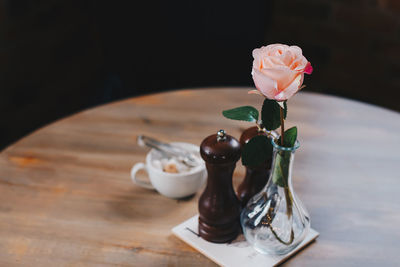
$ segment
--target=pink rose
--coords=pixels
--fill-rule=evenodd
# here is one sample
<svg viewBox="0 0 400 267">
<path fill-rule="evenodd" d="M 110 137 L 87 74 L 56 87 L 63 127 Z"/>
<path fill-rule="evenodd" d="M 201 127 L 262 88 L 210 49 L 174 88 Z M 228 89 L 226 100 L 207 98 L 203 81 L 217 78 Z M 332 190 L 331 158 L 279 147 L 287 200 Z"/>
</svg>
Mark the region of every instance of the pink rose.
<svg viewBox="0 0 400 267">
<path fill-rule="evenodd" d="M 270 99 L 281 101 L 287 100 L 302 88 L 304 73 L 311 74 L 313 69 L 310 63 L 302 54 L 302 50 L 297 46 L 290 46 L 282 44 L 274 44 L 258 48 L 253 50 L 253 59 L 252 76 L 256 87 L 263 95 Z"/>
</svg>

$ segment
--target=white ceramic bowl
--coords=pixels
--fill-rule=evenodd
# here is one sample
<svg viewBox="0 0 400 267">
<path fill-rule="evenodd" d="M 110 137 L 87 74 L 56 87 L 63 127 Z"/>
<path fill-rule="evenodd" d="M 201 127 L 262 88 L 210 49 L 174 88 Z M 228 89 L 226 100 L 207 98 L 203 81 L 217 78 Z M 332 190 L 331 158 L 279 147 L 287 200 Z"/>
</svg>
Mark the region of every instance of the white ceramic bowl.
<svg viewBox="0 0 400 267">
<path fill-rule="evenodd" d="M 164 196 L 171 198 L 183 198 L 194 194 L 201 188 L 205 181 L 207 174 L 204 162 L 201 159 L 198 166 L 191 168 L 188 172 L 176 173 L 168 173 L 158 169 L 152 164 L 154 160 L 160 160 L 162 156 L 159 152 L 153 149 L 146 155 L 146 164 L 142 163 L 138 163 L 133 166 L 131 172 L 131 177 L 133 182 L 138 185 L 150 189 L 154 189 Z M 194 153 L 200 157 L 199 152 L 199 147 L 193 144 L 178 142 L 173 143 L 174 144 Z M 136 173 L 143 168 L 147 172 L 151 183 L 140 180 L 136 177 Z"/>
</svg>

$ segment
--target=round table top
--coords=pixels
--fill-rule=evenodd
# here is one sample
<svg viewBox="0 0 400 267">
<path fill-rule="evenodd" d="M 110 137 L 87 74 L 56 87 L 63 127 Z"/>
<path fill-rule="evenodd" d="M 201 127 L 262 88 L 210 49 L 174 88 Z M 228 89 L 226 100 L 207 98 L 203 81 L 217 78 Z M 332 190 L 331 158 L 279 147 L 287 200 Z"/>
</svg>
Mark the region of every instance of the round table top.
<svg viewBox="0 0 400 267">
<path fill-rule="evenodd" d="M 130 169 L 134 163 L 143 162 L 148 149 L 136 145 L 136 135 L 144 134 L 166 141 L 180 141 L 198 144 L 207 136 L 222 128 L 238 139 L 242 130 L 254 125 L 225 119 L 221 114 L 222 110 L 244 105 L 262 106 L 260 96 L 246 94 L 249 88 L 209 88 L 205 89 L 175 91 L 132 98 L 83 111 L 38 130 L 2 151 L 0 157 L 0 265 L 22 264 L 32 266 L 88 265 L 183 266 L 215 266 L 213 262 L 173 235 L 170 229 L 196 214 L 199 193 L 189 200 L 175 200 L 166 198 L 153 191 L 138 187 L 131 182 Z M 320 233 L 318 239 L 286 262 L 287 265 L 315 266 L 355 266 L 397 265 L 400 261 L 400 166 L 400 113 L 342 98 L 309 93 L 300 93 L 289 101 L 287 128 L 297 124 L 301 146 L 296 155 L 293 173 L 294 189 L 309 211 L 312 227 Z M 244 176 L 244 169 L 239 162 L 235 171 L 234 181 L 235 187 Z"/>
</svg>

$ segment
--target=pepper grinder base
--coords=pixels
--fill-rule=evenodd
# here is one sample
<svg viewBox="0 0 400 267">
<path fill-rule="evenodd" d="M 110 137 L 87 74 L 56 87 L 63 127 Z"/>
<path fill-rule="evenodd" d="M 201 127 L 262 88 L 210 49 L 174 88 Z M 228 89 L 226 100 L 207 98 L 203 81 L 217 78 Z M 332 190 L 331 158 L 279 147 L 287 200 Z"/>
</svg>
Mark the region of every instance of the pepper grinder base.
<svg viewBox="0 0 400 267">
<path fill-rule="evenodd" d="M 205 222 L 199 217 L 199 222 L 198 229 L 200 237 L 210 242 L 217 243 L 226 243 L 231 241 L 235 239 L 240 233 L 240 223 L 237 221 L 228 224 L 220 225 L 210 225 Z"/>
</svg>

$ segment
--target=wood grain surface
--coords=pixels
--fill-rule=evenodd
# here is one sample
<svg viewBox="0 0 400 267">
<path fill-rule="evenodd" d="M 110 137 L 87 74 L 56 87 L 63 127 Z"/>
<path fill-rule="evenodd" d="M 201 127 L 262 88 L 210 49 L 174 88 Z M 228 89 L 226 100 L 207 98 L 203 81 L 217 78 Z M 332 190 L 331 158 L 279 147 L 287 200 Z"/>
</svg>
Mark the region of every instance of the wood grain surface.
<svg viewBox="0 0 400 267">
<path fill-rule="evenodd" d="M 198 144 L 207 136 L 221 129 L 238 138 L 243 129 L 252 125 L 245 122 L 240 123 L 223 118 L 221 110 L 243 105 L 261 106 L 260 96 L 247 95 L 247 88 L 212 88 L 169 92 L 133 98 L 87 110 L 56 122 L 33 133 L 2 151 L 0 155 L 0 266 L 86 266 L 90 265 L 147 266 L 215 266 L 213 262 L 171 234 L 171 228 L 197 213 L 197 203 L 200 192 L 189 200 L 173 200 L 132 184 L 129 172 L 134 163 L 143 161 L 148 150 L 137 146 L 135 138 L 139 134 L 145 134 L 166 141 L 180 141 Z M 293 178 L 295 190 L 310 212 L 312 225 L 321 234 L 316 241 L 285 263 L 289 266 L 397 266 L 400 260 L 400 114 L 389 110 L 335 97 L 306 93 L 300 93 L 289 101 L 289 111 L 286 127 L 298 126 L 301 146 L 296 155 Z M 244 168 L 238 164 L 234 179 L 236 186 L 244 176 Z"/>
</svg>

